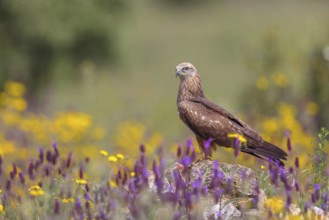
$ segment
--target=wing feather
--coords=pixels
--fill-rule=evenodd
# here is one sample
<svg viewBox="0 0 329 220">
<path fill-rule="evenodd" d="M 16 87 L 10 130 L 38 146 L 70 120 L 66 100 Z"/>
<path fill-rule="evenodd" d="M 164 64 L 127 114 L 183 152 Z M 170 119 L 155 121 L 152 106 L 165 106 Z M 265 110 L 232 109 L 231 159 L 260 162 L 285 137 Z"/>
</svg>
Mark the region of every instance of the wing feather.
<svg viewBox="0 0 329 220">
<path fill-rule="evenodd" d="M 206 107 L 211 109 L 215 112 L 219 113 L 221 115 L 226 118 L 235 125 L 235 129 L 241 131 L 237 133 L 239 133 L 243 134 L 247 139 L 248 137 L 248 141 L 252 143 L 249 144 L 261 145 L 263 141 L 263 140 L 259 134 L 248 125 L 238 118 L 223 108 L 211 102 L 204 98 L 200 97 L 197 97 L 190 100 L 191 102 L 200 103 L 204 105 Z"/>
</svg>

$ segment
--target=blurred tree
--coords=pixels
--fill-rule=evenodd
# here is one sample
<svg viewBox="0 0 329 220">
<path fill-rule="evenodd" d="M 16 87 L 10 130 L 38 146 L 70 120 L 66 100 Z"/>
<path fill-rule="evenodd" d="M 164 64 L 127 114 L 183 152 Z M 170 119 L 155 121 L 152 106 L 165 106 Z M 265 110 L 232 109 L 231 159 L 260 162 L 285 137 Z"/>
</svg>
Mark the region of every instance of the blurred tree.
<svg viewBox="0 0 329 220">
<path fill-rule="evenodd" d="M 308 78 L 307 82 L 309 91 L 310 99 L 315 102 L 318 106 L 318 114 L 316 114 L 316 122 L 318 130 L 322 127 L 329 128 L 329 116 L 328 112 L 329 108 L 329 88 L 328 84 L 329 80 L 329 47 L 316 46 L 314 49 L 310 57 L 309 61 Z"/>
<path fill-rule="evenodd" d="M 99 0 L 87 1 L 73 0 L 69 1 L 61 0 L 32 0 L 28 1 L 12 0 L 0 0 L 0 86 L 9 78 L 24 81 L 30 89 L 30 97 L 35 98 L 38 91 L 50 81 L 53 75 L 63 71 L 62 75 L 71 76 L 78 72 L 74 69 L 84 60 L 89 60 L 97 64 L 114 63 L 117 58 L 116 38 L 119 25 L 118 24 L 122 19 L 126 10 L 127 1 L 121 0 Z"/>
</svg>

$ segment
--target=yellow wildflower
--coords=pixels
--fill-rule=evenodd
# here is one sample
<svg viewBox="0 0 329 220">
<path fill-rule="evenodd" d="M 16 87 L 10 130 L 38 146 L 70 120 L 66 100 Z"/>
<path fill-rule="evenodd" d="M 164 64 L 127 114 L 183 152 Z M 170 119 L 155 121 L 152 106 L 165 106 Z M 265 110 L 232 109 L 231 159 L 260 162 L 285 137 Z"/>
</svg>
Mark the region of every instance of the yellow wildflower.
<svg viewBox="0 0 329 220">
<path fill-rule="evenodd" d="M 263 170 L 265 170 L 266 167 L 263 165 L 262 165 L 259 167 Z"/>
<path fill-rule="evenodd" d="M 74 203 L 75 202 L 74 198 L 63 198 L 62 201 L 64 203 Z"/>
<path fill-rule="evenodd" d="M 317 114 L 319 109 L 319 105 L 318 107 L 317 103 L 313 102 L 309 102 L 306 107 L 306 111 L 309 115 L 313 116 Z"/>
<path fill-rule="evenodd" d="M 12 81 L 7 81 L 5 84 L 4 88 L 7 93 L 11 95 L 16 97 L 20 97 L 20 96 L 24 95 L 25 91 L 25 86 L 22 84 L 18 82 Z"/>
<path fill-rule="evenodd" d="M 276 119 L 272 118 L 266 118 L 268 119 L 264 119 L 263 123 L 263 127 L 266 132 L 273 133 L 277 132 L 279 128 L 278 121 Z"/>
<path fill-rule="evenodd" d="M 287 86 L 288 82 L 288 79 L 286 75 L 282 73 L 275 73 L 271 76 L 276 86 L 277 85 L 279 87 L 283 87 Z"/>
<path fill-rule="evenodd" d="M 229 138 L 233 138 L 237 139 L 242 143 L 246 143 L 247 141 L 247 140 L 243 135 L 236 133 L 232 133 L 227 135 Z"/>
<path fill-rule="evenodd" d="M 123 160 L 125 158 L 123 154 L 118 153 L 117 155 L 116 153 L 116 156 L 118 159 Z"/>
<path fill-rule="evenodd" d="M 80 185 L 86 185 L 87 184 L 87 180 L 83 179 L 76 179 L 76 183 Z"/>
<path fill-rule="evenodd" d="M 275 214 L 278 214 L 282 212 L 284 208 L 284 203 L 281 198 L 275 197 L 270 198 L 266 199 L 264 203 L 264 207 L 270 210 Z"/>
<path fill-rule="evenodd" d="M 113 187 L 117 187 L 117 185 L 115 181 L 111 180 L 110 181 L 110 186 Z"/>
<path fill-rule="evenodd" d="M 32 191 L 35 190 L 33 191 L 41 190 L 41 187 L 39 185 L 36 185 L 32 186 L 27 190 Z"/>
<path fill-rule="evenodd" d="M 3 213 L 4 211 L 4 207 L 1 203 L 0 205 L 0 213 Z"/>
<path fill-rule="evenodd" d="M 134 176 L 135 178 L 136 174 L 135 172 L 131 172 L 130 174 L 133 178 Z"/>
<path fill-rule="evenodd" d="M 45 194 L 45 193 L 41 188 L 41 187 L 37 185 L 33 185 L 35 186 L 32 186 L 28 189 L 30 194 L 30 195 L 35 196 L 40 196 Z"/>
<path fill-rule="evenodd" d="M 21 119 L 21 114 L 20 116 L 17 112 L 11 111 L 3 111 L 1 115 L 4 125 L 11 126 L 19 124 L 19 123 Z"/>
<path fill-rule="evenodd" d="M 108 152 L 104 150 L 102 150 L 101 149 L 100 154 L 104 156 L 108 156 Z"/>
<path fill-rule="evenodd" d="M 266 76 L 263 75 L 259 77 L 256 81 L 256 87 L 260 90 L 265 90 L 267 89 L 269 85 L 268 80 L 266 77 Z"/>
<path fill-rule="evenodd" d="M 117 157 L 113 156 L 109 156 L 108 159 L 108 161 L 113 162 L 117 162 L 118 161 Z"/>
<path fill-rule="evenodd" d="M 27 106 L 27 104 L 25 100 L 21 98 L 14 98 L 16 99 L 12 99 L 10 102 L 11 107 L 16 110 L 21 112 L 25 110 Z"/>
<path fill-rule="evenodd" d="M 9 99 L 7 94 L 3 92 L 1 92 L 0 95 L 0 106 L 6 106 L 8 102 L 8 98 Z"/>
<path fill-rule="evenodd" d="M 137 146 L 141 143 L 145 143 L 143 142 L 146 129 L 145 126 L 137 122 L 134 122 L 126 121 L 119 124 L 116 130 L 114 138 L 115 145 L 120 146 L 120 148 L 124 150 L 122 151 L 133 153 L 131 154 L 135 154 L 139 151 L 133 152 L 131 152 L 131 147 L 133 146 Z"/>
<path fill-rule="evenodd" d="M 285 220 L 304 220 L 305 218 L 301 215 L 297 215 L 289 214 L 285 216 Z M 306 219 L 308 219 L 307 217 Z M 316 219 L 315 217 L 314 219 Z"/>
</svg>

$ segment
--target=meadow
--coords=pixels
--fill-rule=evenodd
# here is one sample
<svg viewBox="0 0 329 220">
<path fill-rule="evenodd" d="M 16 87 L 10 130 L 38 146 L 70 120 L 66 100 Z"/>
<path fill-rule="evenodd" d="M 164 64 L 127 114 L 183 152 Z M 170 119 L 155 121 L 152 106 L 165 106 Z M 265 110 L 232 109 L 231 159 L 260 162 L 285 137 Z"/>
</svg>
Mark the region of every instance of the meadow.
<svg viewBox="0 0 329 220">
<path fill-rule="evenodd" d="M 218 202 L 222 192 L 229 189 L 219 187 L 227 185 L 215 185 L 220 191 L 203 188 L 199 182 L 190 183 L 180 175 L 196 158 L 199 152 L 195 140 L 189 138 L 185 144 L 165 144 L 160 133 L 148 131 L 142 124 L 135 121 L 123 121 L 116 129 L 109 145 L 104 145 L 106 130 L 93 122 L 92 116 L 82 112 L 73 111 L 59 112 L 51 116 L 32 113 L 27 110 L 28 102 L 23 98 L 27 88 L 22 84 L 14 81 L 7 81 L 0 95 L 1 130 L 0 167 L 0 215 L 2 219 L 165 219 L 192 219 L 202 215 L 202 210 L 198 209 L 198 204 L 203 196 L 210 195 Z M 222 149 L 216 152 L 215 159 L 222 158 L 227 162 L 243 164 L 254 169 L 258 176 L 258 185 L 267 195 L 261 209 L 267 213 L 267 218 L 304 219 L 322 218 L 324 213 L 315 212 L 313 207 L 320 207 L 325 213 L 328 208 L 328 185 L 327 160 L 329 131 L 323 128 L 317 137 L 309 133 L 297 119 L 297 109 L 290 105 L 282 103 L 278 108 L 275 117 L 262 117 L 262 134 L 265 139 L 284 147 L 288 154 L 285 168 L 278 169 L 270 163 Z M 165 181 L 165 172 L 173 166 L 178 166 L 178 172 L 174 174 L 174 187 Z M 316 103 L 309 103 L 307 114 L 311 117 L 315 116 L 318 110 Z M 276 77 L 281 80 L 273 81 L 276 87 L 289 85 L 283 77 Z M 255 87 L 260 90 L 264 89 L 264 76 L 261 76 Z M 213 184 L 222 181 L 220 175 L 214 171 Z M 297 208 L 298 212 L 291 213 L 290 206 Z M 172 214 L 164 216 L 162 213 L 169 210 Z M 220 219 L 220 209 L 216 218 Z M 280 139 L 283 132 L 285 137 Z M 192 191 L 188 184 L 193 186 Z"/>
<path fill-rule="evenodd" d="M 328 4 L 324 1 L 207 1 L 203 3 L 171 4 L 176 0 L 123 2 L 102 0 L 81 4 L 52 1 L 42 4 L 37 0 L 31 1 L 29 7 L 22 6 L 18 0 L 5 0 L 0 3 L 0 12 L 9 12 L 0 17 L 0 48 L 0 219 L 199 219 L 204 216 L 203 207 L 205 198 L 210 198 L 211 204 L 218 204 L 226 194 L 231 193 L 231 186 L 217 169 L 218 163 L 240 164 L 250 168 L 258 175 L 252 203 L 262 214 L 259 219 L 328 219 L 328 188 L 329 118 L 327 113 L 329 96 L 328 35 Z M 252 125 L 265 139 L 279 146 L 289 154 L 283 170 L 270 163 L 226 148 L 217 149 L 213 157 L 212 188 L 206 188 L 199 180 L 191 182 L 185 177 L 186 172 L 200 153 L 192 133 L 177 117 L 176 102 L 178 81 L 175 77 L 174 66 L 183 61 L 190 61 L 198 68 L 208 98 Z M 213 217 L 221 220 L 221 206 Z M 55 18 L 67 18 L 67 13 L 73 16 L 68 20 Z M 38 90 L 33 85 L 40 82 Z M 89 36 L 84 33 L 97 33 Z"/>
</svg>

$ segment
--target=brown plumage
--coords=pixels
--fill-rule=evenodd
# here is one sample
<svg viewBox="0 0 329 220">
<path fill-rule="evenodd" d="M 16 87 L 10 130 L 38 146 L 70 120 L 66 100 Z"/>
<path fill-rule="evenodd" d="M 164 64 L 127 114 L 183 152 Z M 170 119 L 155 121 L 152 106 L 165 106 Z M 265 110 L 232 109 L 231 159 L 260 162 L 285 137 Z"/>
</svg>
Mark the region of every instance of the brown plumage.
<svg viewBox="0 0 329 220">
<path fill-rule="evenodd" d="M 207 140 L 212 140 L 210 150 L 210 157 L 211 155 L 211 150 L 216 150 L 216 145 L 234 148 L 235 146 L 235 139 L 227 137 L 230 134 L 238 134 L 243 136 L 247 141 L 245 144 L 241 145 L 240 150 L 242 152 L 247 153 L 262 159 L 269 159 L 281 166 L 285 164 L 280 160 L 286 160 L 287 153 L 271 143 L 264 141 L 262 137 L 248 125 L 221 107 L 213 103 L 206 99 L 202 86 L 200 77 L 197 72 L 196 68 L 190 63 L 185 62 L 180 64 L 176 68 L 176 74 L 180 79 L 180 84 L 177 99 L 177 105 L 180 117 L 185 124 L 195 133 L 200 149 L 204 152 L 204 142 Z"/>
</svg>

